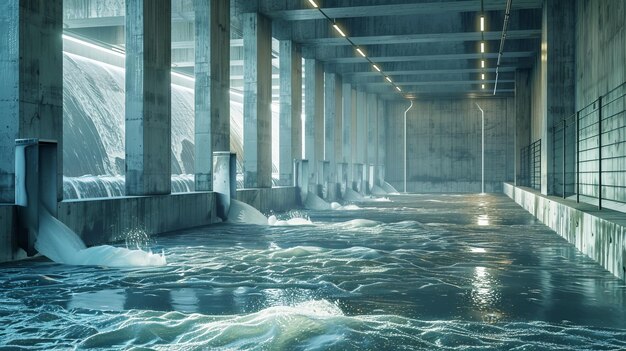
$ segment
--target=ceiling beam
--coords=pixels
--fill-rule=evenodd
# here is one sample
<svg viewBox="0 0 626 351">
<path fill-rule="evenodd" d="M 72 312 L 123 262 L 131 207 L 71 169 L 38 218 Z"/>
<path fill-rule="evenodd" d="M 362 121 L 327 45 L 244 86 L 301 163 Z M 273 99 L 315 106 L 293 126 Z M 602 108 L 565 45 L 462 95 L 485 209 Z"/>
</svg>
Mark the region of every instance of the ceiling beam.
<svg viewBox="0 0 626 351">
<path fill-rule="evenodd" d="M 455 42 L 480 41 L 482 37 L 480 32 L 463 32 L 461 33 L 442 33 L 420 34 L 390 35 L 383 35 L 356 37 L 349 38 L 357 45 L 377 45 L 400 44 L 428 43 Z M 299 41 L 302 45 L 311 46 L 338 46 L 351 45 L 345 38 L 335 37 L 304 39 Z M 533 29 L 529 30 L 518 30 L 508 31 L 506 40 L 540 39 L 541 35 L 541 29 Z M 485 40 L 500 40 L 502 32 L 485 32 Z"/>
<path fill-rule="evenodd" d="M 395 16 L 423 15 L 445 13 L 476 12 L 480 10 L 481 0 L 469 0 L 467 1 L 456 1 L 423 3 L 403 4 L 393 4 L 362 6 L 330 7 L 324 7 L 323 10 L 329 18 L 351 18 L 362 17 Z M 325 18 L 317 9 L 308 8 L 294 10 L 272 11 L 266 14 L 272 18 L 289 21 L 316 20 Z M 542 0 L 517 0 L 512 2 L 512 10 L 533 9 L 538 9 L 542 7 Z M 484 9 L 487 11 L 500 11 L 505 10 L 506 1 L 496 0 L 484 0 Z"/>
<path fill-rule="evenodd" d="M 479 53 L 457 53 L 455 54 L 440 54 L 428 55 L 406 56 L 389 56 L 373 57 L 369 58 L 375 63 L 396 62 L 408 62 L 429 61 L 452 60 L 468 60 L 485 58 L 488 59 L 495 59 L 498 57 L 498 53 L 487 53 L 483 54 Z M 323 61 L 327 63 L 340 64 L 353 64 L 364 63 L 364 58 L 351 56 L 352 57 L 347 57 L 331 58 Z M 522 52 L 506 52 L 503 54 L 503 58 L 524 58 L 536 56 L 534 51 L 524 51 Z"/>
</svg>

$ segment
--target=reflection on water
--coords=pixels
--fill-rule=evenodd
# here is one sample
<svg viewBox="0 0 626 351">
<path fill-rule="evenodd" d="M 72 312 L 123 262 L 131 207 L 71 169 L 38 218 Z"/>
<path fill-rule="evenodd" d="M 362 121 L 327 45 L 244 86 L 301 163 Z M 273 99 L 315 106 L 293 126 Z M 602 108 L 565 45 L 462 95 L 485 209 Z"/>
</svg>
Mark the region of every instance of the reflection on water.
<svg viewBox="0 0 626 351">
<path fill-rule="evenodd" d="M 152 249 L 165 251 L 168 265 L 161 267 L 115 269 L 93 266 L 62 266 L 41 259 L 0 265 L 0 346 L 52 349 L 92 348 L 117 349 L 140 347 L 151 349 L 270 349 L 283 350 L 306 349 L 332 350 L 439 349 L 626 349 L 625 286 L 506 198 L 499 196 L 402 195 L 390 197 L 390 201 L 364 203 L 352 211 L 307 211 L 300 216 L 312 219 L 306 226 L 277 226 L 217 225 L 157 238 Z"/>
</svg>

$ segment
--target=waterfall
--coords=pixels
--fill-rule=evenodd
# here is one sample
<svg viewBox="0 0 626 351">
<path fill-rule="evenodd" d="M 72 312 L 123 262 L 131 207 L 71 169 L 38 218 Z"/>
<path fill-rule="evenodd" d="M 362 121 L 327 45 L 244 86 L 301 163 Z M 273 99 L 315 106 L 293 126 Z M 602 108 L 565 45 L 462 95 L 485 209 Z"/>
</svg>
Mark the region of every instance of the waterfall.
<svg viewBox="0 0 626 351">
<path fill-rule="evenodd" d="M 64 199 L 123 196 L 125 192 L 124 179 L 125 137 L 125 69 L 71 53 L 64 52 L 63 58 L 64 80 L 64 106 L 63 149 Z M 172 84 L 172 120 L 171 140 L 172 192 L 188 192 L 194 190 L 194 90 L 180 85 Z M 231 93 L 230 109 L 231 119 L 230 127 L 231 141 L 231 151 L 237 154 L 237 172 L 242 174 L 243 138 L 243 106 L 241 97 L 236 93 Z M 278 108 L 272 104 L 272 159 L 278 160 Z M 277 167 L 273 163 L 272 170 L 277 177 Z"/>
</svg>

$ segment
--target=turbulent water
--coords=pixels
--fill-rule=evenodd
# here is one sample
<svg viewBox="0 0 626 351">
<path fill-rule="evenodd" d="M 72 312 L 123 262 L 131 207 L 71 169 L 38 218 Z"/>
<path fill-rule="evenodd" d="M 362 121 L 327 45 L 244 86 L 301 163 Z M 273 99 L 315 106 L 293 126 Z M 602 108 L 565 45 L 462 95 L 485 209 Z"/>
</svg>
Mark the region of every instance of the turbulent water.
<svg viewBox="0 0 626 351">
<path fill-rule="evenodd" d="M 244 350 L 467 350 L 503 349 L 524 350 L 615 350 L 626 349 L 626 290 L 622 281 L 615 278 L 503 196 L 428 196 L 390 196 L 388 201 L 364 202 L 352 211 L 322 210 L 277 215 L 277 220 L 308 216 L 312 223 L 302 226 L 215 225 L 159 237 L 151 249 L 156 252 L 165 251 L 167 266 L 118 270 L 94 266 L 62 266 L 41 259 L 0 265 L 0 348 L 65 349 Z"/>
</svg>

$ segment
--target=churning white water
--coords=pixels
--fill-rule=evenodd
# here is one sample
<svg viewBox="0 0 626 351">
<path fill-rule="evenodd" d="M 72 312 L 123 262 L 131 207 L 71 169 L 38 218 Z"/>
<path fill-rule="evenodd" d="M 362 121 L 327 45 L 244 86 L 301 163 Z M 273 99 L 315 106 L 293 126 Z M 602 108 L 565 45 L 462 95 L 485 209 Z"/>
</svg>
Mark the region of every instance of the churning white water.
<svg viewBox="0 0 626 351">
<path fill-rule="evenodd" d="M 87 248 L 81 239 L 69 228 L 50 214 L 45 209 L 41 208 L 40 211 L 41 214 L 39 232 L 37 239 L 35 243 L 35 247 L 39 253 L 58 263 L 73 265 L 89 265 L 115 267 L 127 267 L 160 266 L 166 264 L 166 259 L 164 255 L 144 251 L 139 249 L 135 250 L 107 245 L 96 246 Z"/>
</svg>

